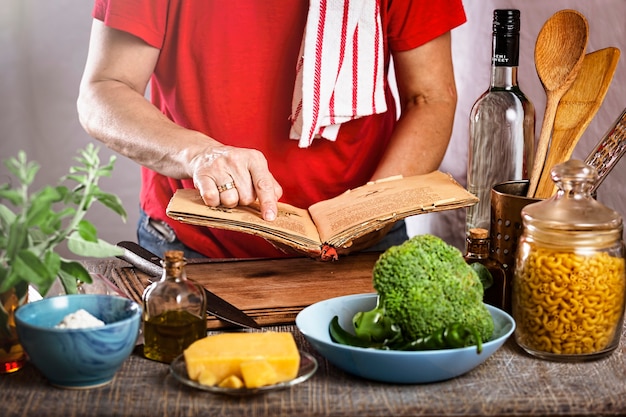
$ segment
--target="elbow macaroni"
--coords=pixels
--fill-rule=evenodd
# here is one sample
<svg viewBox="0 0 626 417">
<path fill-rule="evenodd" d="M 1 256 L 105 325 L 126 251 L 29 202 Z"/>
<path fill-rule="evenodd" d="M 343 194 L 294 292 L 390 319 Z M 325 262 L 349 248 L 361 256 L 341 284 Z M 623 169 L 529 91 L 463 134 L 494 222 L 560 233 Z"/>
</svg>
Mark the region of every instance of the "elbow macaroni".
<svg viewBox="0 0 626 417">
<path fill-rule="evenodd" d="M 558 354 L 589 354 L 604 350 L 613 342 L 620 323 L 624 309 L 625 282 L 624 277 L 624 259 L 604 252 L 596 252 L 586 255 L 533 247 L 524 262 L 518 266 L 513 286 L 513 313 L 517 322 L 516 339 L 519 345 L 532 350 Z"/>
</svg>

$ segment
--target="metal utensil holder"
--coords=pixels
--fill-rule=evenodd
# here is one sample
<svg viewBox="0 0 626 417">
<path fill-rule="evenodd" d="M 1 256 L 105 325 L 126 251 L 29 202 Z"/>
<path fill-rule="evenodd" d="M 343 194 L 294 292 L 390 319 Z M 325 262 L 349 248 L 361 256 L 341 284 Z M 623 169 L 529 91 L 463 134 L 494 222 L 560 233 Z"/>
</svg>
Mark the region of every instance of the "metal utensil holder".
<svg viewBox="0 0 626 417">
<path fill-rule="evenodd" d="M 491 225 L 490 229 L 491 247 L 491 256 L 501 264 L 506 274 L 504 307 L 510 311 L 511 299 L 511 285 L 515 269 L 516 252 L 519 239 L 523 231 L 523 225 L 520 211 L 527 205 L 542 200 L 526 197 L 529 186 L 529 180 L 503 182 L 494 186 L 491 191 Z"/>
<path fill-rule="evenodd" d="M 542 200 L 525 197 L 530 183 L 528 180 L 520 180 L 501 183 L 494 186 L 491 191 L 491 233 L 490 231 L 492 254 L 493 258 L 497 260 L 506 268 L 510 269 L 514 267 L 517 243 L 523 231 L 523 227 L 521 215 L 521 210 L 527 205 Z"/>
</svg>

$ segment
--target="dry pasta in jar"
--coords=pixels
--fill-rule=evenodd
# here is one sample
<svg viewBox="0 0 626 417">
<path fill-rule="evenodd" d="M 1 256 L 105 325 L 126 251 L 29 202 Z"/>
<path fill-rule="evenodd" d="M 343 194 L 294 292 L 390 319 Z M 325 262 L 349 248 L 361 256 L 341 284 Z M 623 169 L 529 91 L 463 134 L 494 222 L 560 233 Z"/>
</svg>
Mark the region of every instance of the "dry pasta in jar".
<svg viewBox="0 0 626 417">
<path fill-rule="evenodd" d="M 513 314 L 516 319 L 516 341 L 524 349 L 540 356 L 541 352 L 557 355 L 588 355 L 614 349 L 619 339 L 624 308 L 625 281 L 624 276 L 624 258 L 604 251 L 577 252 L 538 247 L 535 243 L 523 242 L 521 250 L 526 254 L 517 266 L 513 286 Z"/>
</svg>

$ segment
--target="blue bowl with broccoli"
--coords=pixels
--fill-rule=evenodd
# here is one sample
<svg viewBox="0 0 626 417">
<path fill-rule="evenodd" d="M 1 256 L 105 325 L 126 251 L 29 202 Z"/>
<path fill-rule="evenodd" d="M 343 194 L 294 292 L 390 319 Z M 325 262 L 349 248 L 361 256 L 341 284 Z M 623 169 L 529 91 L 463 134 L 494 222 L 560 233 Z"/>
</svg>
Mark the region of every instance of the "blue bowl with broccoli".
<svg viewBox="0 0 626 417">
<path fill-rule="evenodd" d="M 352 320 L 356 313 L 373 310 L 377 306 L 378 294 L 373 293 L 344 296 L 321 301 L 303 309 L 296 317 L 296 325 L 307 341 L 323 356 L 335 366 L 351 374 L 364 378 L 381 382 L 410 384 L 435 382 L 454 378 L 470 371 L 484 362 L 502 346 L 515 329 L 515 323 L 512 317 L 504 311 L 489 305 L 485 305 L 493 319 L 494 329 L 492 337 L 483 342 L 480 354 L 475 345 L 466 347 L 411 351 L 389 350 L 351 346 L 338 343 L 332 340 L 329 330 L 330 323 L 336 315 L 339 319 L 339 324 L 345 329 L 352 329 Z"/>
</svg>

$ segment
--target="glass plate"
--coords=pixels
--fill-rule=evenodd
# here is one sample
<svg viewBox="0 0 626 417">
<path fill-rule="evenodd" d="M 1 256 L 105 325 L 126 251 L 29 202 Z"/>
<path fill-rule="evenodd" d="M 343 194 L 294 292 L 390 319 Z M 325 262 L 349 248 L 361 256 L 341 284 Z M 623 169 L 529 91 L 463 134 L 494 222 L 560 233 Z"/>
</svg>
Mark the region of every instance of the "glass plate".
<svg viewBox="0 0 626 417">
<path fill-rule="evenodd" d="M 252 389 L 244 388 L 225 388 L 217 386 L 210 386 L 201 384 L 196 381 L 192 380 L 188 377 L 186 366 L 183 355 L 178 356 L 170 365 L 170 371 L 175 378 L 180 382 L 194 388 L 218 394 L 237 396 L 253 395 L 288 388 L 308 380 L 316 371 L 318 367 L 317 360 L 307 352 L 299 351 L 301 357 L 299 370 L 297 375 L 294 379 L 276 384 Z"/>
</svg>

